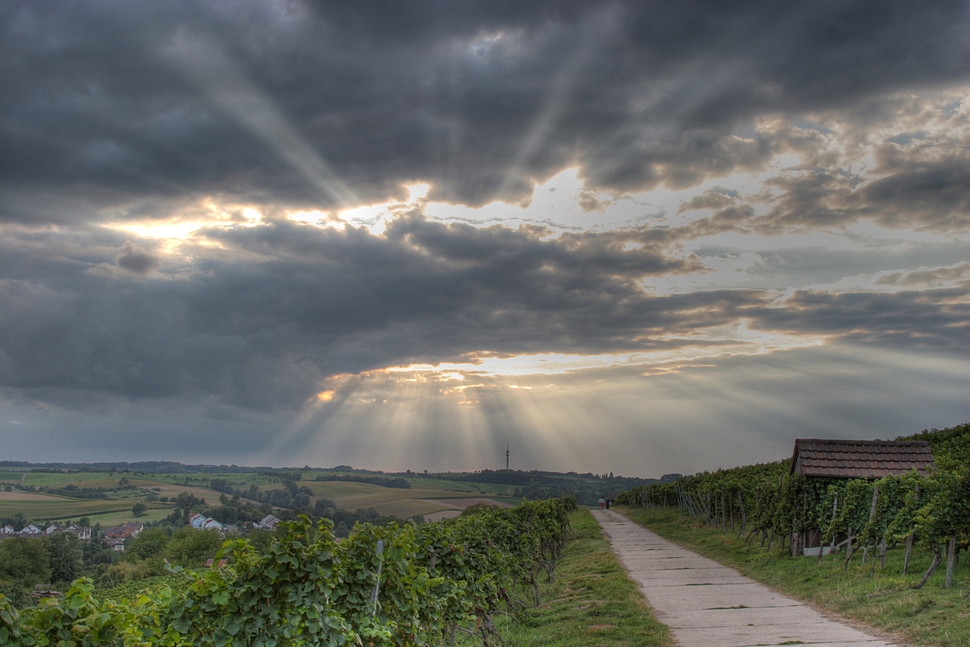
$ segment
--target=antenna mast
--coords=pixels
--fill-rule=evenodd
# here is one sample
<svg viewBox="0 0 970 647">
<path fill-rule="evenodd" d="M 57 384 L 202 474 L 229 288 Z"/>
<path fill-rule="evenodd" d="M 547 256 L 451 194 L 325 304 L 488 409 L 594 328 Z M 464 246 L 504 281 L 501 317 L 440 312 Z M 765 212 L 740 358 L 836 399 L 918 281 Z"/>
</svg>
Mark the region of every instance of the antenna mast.
<svg viewBox="0 0 970 647">
<path fill-rule="evenodd" d="M 506 470 L 509 470 L 509 459 L 510 455 L 509 446 L 507 442 L 507 448 L 505 453 L 506 457 Z"/>
</svg>

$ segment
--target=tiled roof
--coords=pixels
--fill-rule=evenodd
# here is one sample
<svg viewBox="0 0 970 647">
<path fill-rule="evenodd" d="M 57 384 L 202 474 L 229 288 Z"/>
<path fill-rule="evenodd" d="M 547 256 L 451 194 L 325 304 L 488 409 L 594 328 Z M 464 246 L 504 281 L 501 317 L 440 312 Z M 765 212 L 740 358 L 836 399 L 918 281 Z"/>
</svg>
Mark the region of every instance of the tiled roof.
<svg viewBox="0 0 970 647">
<path fill-rule="evenodd" d="M 905 474 L 915 469 L 922 475 L 926 475 L 928 470 L 935 467 L 933 456 L 928 443 L 924 441 L 839 440 L 797 439 L 795 445 L 790 472 L 812 477 L 857 478 L 880 478 L 887 475 Z"/>
</svg>

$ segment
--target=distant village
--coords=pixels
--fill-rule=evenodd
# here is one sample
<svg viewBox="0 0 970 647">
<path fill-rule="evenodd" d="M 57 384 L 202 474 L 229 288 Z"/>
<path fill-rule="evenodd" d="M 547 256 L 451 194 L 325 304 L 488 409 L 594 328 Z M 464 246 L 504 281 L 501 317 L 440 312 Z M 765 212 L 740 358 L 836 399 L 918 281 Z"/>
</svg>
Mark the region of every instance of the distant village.
<svg viewBox="0 0 970 647">
<path fill-rule="evenodd" d="M 80 541 L 91 541 L 94 531 L 91 527 L 72 523 L 64 526 L 53 524 L 43 527 L 32 524 L 28 524 L 18 531 L 8 524 L 0 528 L 0 541 L 13 537 L 28 538 L 38 538 L 51 536 L 57 533 L 71 533 Z M 189 524 L 194 528 L 200 530 L 214 530 L 223 535 L 230 533 L 244 534 L 253 528 L 275 530 L 281 520 L 269 513 L 257 523 L 223 524 L 216 520 L 198 513 L 189 516 Z M 130 522 L 122 525 L 108 528 L 101 531 L 100 536 L 94 538 L 103 540 L 106 545 L 115 551 L 124 552 L 126 541 L 138 537 L 145 525 L 140 522 Z"/>
</svg>

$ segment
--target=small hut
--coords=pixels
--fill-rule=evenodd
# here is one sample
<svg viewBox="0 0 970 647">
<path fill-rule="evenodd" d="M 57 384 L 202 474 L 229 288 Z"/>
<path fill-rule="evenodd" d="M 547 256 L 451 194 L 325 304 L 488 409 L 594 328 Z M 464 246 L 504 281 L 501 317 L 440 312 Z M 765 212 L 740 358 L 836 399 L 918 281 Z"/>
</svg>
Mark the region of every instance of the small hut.
<svg viewBox="0 0 970 647">
<path fill-rule="evenodd" d="M 935 467 L 934 460 L 929 444 L 925 441 L 842 440 L 830 439 L 796 439 L 790 472 L 809 478 L 865 479 L 874 480 L 889 475 L 903 475 L 915 469 L 924 476 Z M 817 528 L 806 528 L 801 539 L 805 554 L 818 554 L 823 531 Z"/>
</svg>

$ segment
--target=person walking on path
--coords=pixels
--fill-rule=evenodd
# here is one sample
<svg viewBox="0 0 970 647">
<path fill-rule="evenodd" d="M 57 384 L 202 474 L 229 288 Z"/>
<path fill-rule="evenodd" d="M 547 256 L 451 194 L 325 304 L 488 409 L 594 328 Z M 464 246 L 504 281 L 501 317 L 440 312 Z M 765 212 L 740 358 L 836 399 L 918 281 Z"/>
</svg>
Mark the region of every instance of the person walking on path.
<svg viewBox="0 0 970 647">
<path fill-rule="evenodd" d="M 605 501 L 604 497 L 601 496 L 598 501 L 599 506 L 600 510 L 605 508 Z"/>
<path fill-rule="evenodd" d="M 604 530 L 615 553 L 656 613 L 657 620 L 667 625 L 680 647 L 748 647 L 753 645 L 770 646 L 797 644 L 819 644 L 828 647 L 899 647 L 835 621 L 830 620 L 800 601 L 787 597 L 716 562 L 679 547 L 612 510 L 593 510 L 592 514 Z"/>
</svg>

